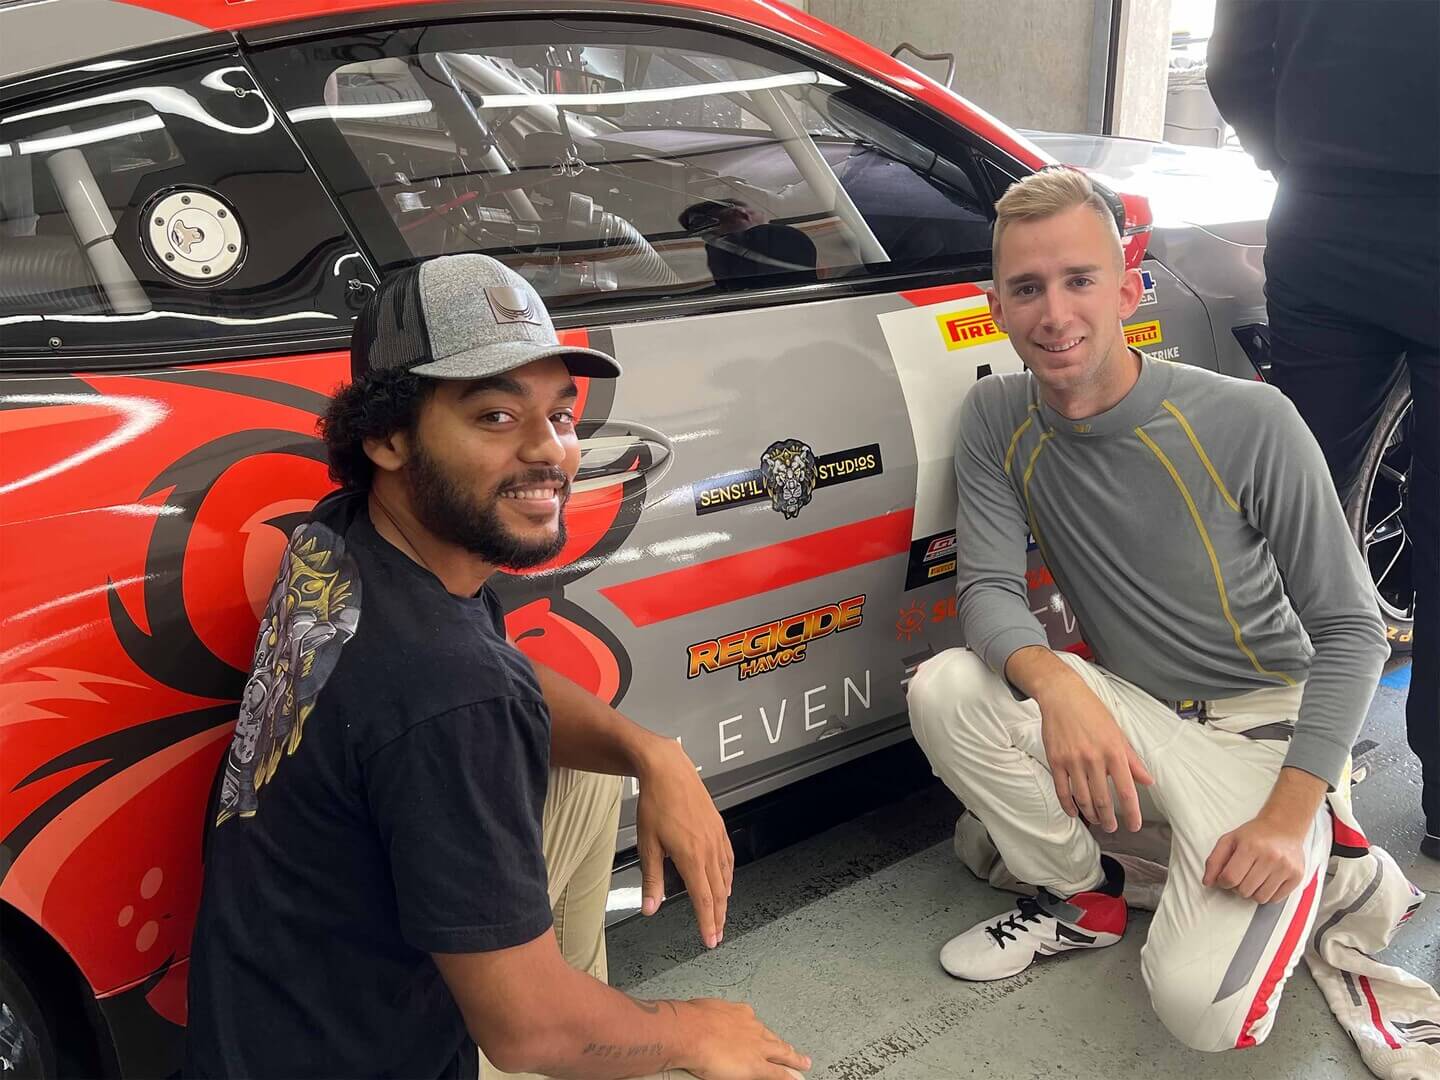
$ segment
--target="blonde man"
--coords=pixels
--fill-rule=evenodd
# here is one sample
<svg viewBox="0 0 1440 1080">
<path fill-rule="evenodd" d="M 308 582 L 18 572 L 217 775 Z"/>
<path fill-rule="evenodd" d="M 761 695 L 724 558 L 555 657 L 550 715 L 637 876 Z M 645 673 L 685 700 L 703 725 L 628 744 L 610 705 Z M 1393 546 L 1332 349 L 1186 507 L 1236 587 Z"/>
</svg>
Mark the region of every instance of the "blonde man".
<svg viewBox="0 0 1440 1080">
<path fill-rule="evenodd" d="M 1292 406 L 1274 388 L 1146 358 L 1126 345 L 1122 324 L 1142 298 L 1140 275 L 1125 268 L 1115 217 L 1084 175 L 1047 169 L 1014 186 L 998 204 L 990 308 L 1029 370 L 980 380 L 963 404 L 956 456 L 959 614 L 968 648 L 950 650 L 923 664 L 909 688 L 912 726 L 935 771 L 985 825 L 1010 871 L 1039 892 L 948 942 L 941 964 L 956 977 L 981 981 L 1014 976 L 1040 956 L 1116 943 L 1127 928 L 1122 873 L 1086 828 L 1138 830 L 1143 820 L 1167 821 L 1173 833 L 1169 879 L 1142 953 L 1142 970 L 1155 1010 L 1180 1041 L 1206 1051 L 1263 1042 L 1317 909 L 1332 838 L 1324 797 L 1339 781 L 1388 651 L 1368 581 L 1317 445 Z M 1033 534 L 1099 663 L 1051 651 L 1026 601 L 1026 534 Z"/>
</svg>

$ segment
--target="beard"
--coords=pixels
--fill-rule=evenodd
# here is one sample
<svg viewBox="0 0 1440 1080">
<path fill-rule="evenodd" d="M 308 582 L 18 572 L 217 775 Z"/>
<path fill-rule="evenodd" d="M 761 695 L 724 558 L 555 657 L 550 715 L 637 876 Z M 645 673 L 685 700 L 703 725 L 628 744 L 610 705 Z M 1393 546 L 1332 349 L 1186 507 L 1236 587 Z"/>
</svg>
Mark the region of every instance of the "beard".
<svg viewBox="0 0 1440 1080">
<path fill-rule="evenodd" d="M 410 499 L 414 513 L 430 532 L 491 564 L 505 568 L 524 569 L 539 565 L 557 556 L 565 545 L 567 536 L 563 513 L 553 536 L 537 540 L 516 535 L 502 522 L 499 502 L 501 490 L 531 483 L 561 480 L 565 483 L 561 498 L 562 512 L 569 495 L 569 480 L 558 469 L 535 469 L 500 485 L 485 500 L 476 499 L 454 476 L 417 441 L 407 466 Z"/>
</svg>

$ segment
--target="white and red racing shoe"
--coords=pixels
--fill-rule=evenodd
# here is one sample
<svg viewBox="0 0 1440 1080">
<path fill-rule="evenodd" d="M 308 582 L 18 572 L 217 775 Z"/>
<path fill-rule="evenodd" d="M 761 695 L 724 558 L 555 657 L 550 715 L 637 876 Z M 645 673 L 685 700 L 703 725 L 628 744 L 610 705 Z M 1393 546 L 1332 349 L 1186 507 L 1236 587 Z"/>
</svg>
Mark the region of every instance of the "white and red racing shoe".
<svg viewBox="0 0 1440 1080">
<path fill-rule="evenodd" d="M 1126 928 L 1128 912 L 1123 896 L 1123 870 L 1107 857 L 1102 857 L 1108 879 L 1097 888 L 1062 899 L 1041 888 L 1036 897 L 1020 897 L 1014 910 L 980 923 L 949 941 L 941 950 L 940 961 L 945 971 L 955 977 L 972 981 L 991 981 L 1011 977 L 1025 970 L 1038 957 L 1054 955 L 1072 950 L 1102 948 L 1119 942 Z"/>
</svg>

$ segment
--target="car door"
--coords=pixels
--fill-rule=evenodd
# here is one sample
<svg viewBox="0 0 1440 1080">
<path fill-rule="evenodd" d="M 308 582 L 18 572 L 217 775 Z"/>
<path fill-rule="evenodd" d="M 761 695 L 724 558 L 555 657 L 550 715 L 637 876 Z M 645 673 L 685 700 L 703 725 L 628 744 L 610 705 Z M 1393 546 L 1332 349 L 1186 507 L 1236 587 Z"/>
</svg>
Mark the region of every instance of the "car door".
<svg viewBox="0 0 1440 1080">
<path fill-rule="evenodd" d="M 205 804 L 250 665 L 256 625 L 291 526 L 331 486 L 314 426 L 331 390 L 346 377 L 349 324 L 373 279 L 322 187 L 252 81 L 231 43 L 171 60 L 117 60 L 0 91 L 0 647 L 0 843 L 0 895 L 67 953 L 101 1003 L 127 1069 L 138 1075 L 168 1075 L 184 1015 L 184 971 L 199 893 Z"/>
<path fill-rule="evenodd" d="M 655 731 L 680 739 L 723 807 L 903 737 L 906 670 L 923 647 L 908 612 L 918 597 L 930 605 L 953 573 L 953 518 L 915 493 L 943 485 L 944 463 L 917 455 L 919 415 L 927 451 L 973 378 L 1019 367 L 1012 351 L 989 351 L 983 301 L 993 197 L 974 157 L 974 138 L 819 57 L 692 17 L 495 16 L 456 21 L 252 34 L 250 61 L 382 272 L 447 251 L 485 251 L 534 282 L 567 333 L 616 353 L 625 376 L 584 386 L 582 478 L 567 513 L 571 543 L 554 565 L 501 582 L 513 638 L 536 659 L 553 664 Z M 959 335 L 948 366 L 920 387 L 899 376 L 896 359 L 913 367 L 911 333 Z"/>
</svg>

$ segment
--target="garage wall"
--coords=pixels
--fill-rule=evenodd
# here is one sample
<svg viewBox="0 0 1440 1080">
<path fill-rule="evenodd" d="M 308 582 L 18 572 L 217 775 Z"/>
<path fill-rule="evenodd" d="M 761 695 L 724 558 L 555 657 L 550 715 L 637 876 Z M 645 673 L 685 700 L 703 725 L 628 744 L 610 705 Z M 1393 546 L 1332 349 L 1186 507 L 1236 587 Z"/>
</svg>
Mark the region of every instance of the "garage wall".
<svg viewBox="0 0 1440 1080">
<path fill-rule="evenodd" d="M 954 52 L 957 58 L 956 91 L 1013 127 L 1068 131 L 1101 131 L 1106 86 L 1092 84 L 1092 77 L 1103 80 L 1104 60 L 1109 48 L 1109 26 L 1101 26 L 1095 41 L 1097 20 L 1109 19 L 1109 0 L 788 0 L 794 5 L 888 51 L 905 40 L 928 52 Z M 1112 94 L 1112 134 L 1159 140 L 1163 131 L 1171 0 L 1120 0 L 1118 6 L 1118 62 Z M 943 78 L 944 66 L 914 61 L 929 74 Z"/>
<path fill-rule="evenodd" d="M 1095 0 L 813 0 L 802 4 L 810 13 L 887 51 L 906 39 L 925 51 L 954 52 L 957 59 L 956 91 L 1013 127 L 1079 131 L 1086 130 Z M 926 72 L 943 78 L 942 65 L 925 65 Z"/>
<path fill-rule="evenodd" d="M 1157 140 L 1162 138 L 1168 74 L 1167 66 L 1171 27 L 1169 0 L 1131 0 L 1123 5 L 1118 50 L 1120 61 L 1116 75 L 1113 130 L 1117 134 Z"/>
</svg>

